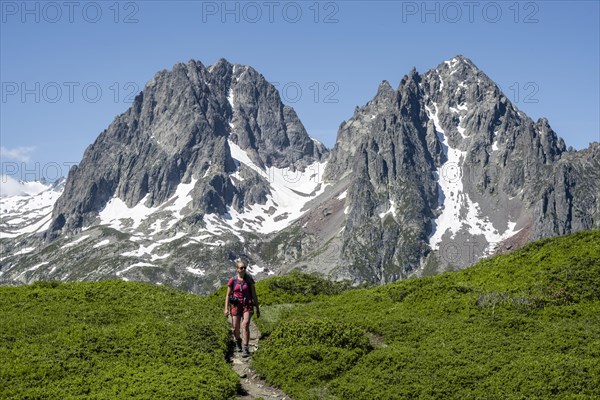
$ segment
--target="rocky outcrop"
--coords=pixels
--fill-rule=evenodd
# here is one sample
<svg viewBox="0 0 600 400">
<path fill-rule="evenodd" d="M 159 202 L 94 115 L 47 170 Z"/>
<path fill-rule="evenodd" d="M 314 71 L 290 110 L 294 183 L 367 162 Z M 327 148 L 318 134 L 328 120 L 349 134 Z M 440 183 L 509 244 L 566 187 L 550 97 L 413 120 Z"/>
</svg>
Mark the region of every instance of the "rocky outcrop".
<svg viewBox="0 0 600 400">
<path fill-rule="evenodd" d="M 346 201 L 347 218 L 342 228 L 339 265 L 334 274 L 359 281 L 389 282 L 414 273 L 421 274 L 463 267 L 494 251 L 506 240 L 519 234 L 520 243 L 543 237 L 558 235 L 598 226 L 598 195 L 599 191 L 597 143 L 582 152 L 569 152 L 545 119 L 534 122 L 514 106 L 494 83 L 467 58 L 458 56 L 421 75 L 413 69 L 403 80 L 395 92 L 386 81 L 381 84 L 374 98 L 356 111 L 351 119 L 342 123 L 324 178 L 332 182 L 346 175 L 351 180 Z"/>
<path fill-rule="evenodd" d="M 128 111 L 117 117 L 85 152 L 82 161 L 70 171 L 63 196 L 57 201 L 53 214 L 49 238 L 93 224 L 98 214 L 112 197 L 117 197 L 131 208 L 142 200 L 148 208 L 161 204 L 171 196 L 180 183 L 188 183 L 194 178 L 198 180 L 191 212 L 223 214 L 229 205 L 236 209 L 265 200 L 269 185 L 254 171 L 245 171 L 246 183 L 237 187 L 228 177 L 239 168 L 231 157 L 230 141 L 236 144 L 261 168 L 291 166 L 301 169 L 325 156 L 327 150 L 309 137 L 293 109 L 283 105 L 276 89 L 251 67 L 230 64 L 225 59 L 208 68 L 196 61 L 175 65 L 171 71 L 161 71 L 154 76 L 136 98 Z"/>
</svg>

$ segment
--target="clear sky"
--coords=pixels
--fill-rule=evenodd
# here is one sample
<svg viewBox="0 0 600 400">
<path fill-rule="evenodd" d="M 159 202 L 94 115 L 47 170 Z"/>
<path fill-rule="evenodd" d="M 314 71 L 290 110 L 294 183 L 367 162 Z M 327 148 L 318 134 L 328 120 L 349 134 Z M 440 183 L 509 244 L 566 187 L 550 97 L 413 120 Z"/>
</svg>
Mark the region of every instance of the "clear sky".
<svg viewBox="0 0 600 400">
<path fill-rule="evenodd" d="M 251 65 L 273 83 L 277 83 L 285 103 L 294 107 L 310 135 L 332 148 L 341 122 L 352 116 L 355 106 L 361 106 L 373 97 L 380 82 L 385 79 L 395 88 L 413 66 L 422 73 L 459 54 L 465 55 L 498 84 L 506 96 L 534 120 L 546 116 L 554 130 L 570 145 L 579 150 L 600 139 L 599 94 L 600 13 L 598 1 L 459 1 L 433 2 L 411 1 L 121 1 L 28 1 L 2 1 L 1 5 L 0 64 L 2 91 L 0 120 L 2 173 L 18 179 L 33 180 L 44 176 L 52 180 L 67 173 L 69 166 L 79 162 L 84 151 L 118 114 L 126 111 L 134 97 L 157 71 L 172 68 L 175 63 L 196 59 L 208 66 L 223 57 L 234 63 Z"/>
</svg>

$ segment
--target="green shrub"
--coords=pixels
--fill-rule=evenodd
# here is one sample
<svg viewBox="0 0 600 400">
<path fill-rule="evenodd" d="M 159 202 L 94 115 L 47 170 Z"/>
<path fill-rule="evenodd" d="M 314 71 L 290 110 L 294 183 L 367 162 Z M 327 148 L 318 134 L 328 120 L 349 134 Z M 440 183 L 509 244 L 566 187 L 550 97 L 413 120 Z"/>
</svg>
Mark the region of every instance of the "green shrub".
<svg viewBox="0 0 600 400">
<path fill-rule="evenodd" d="M 357 349 L 368 350 L 370 346 L 369 340 L 361 329 L 328 319 L 312 318 L 308 319 L 294 319 L 281 324 L 267 339 L 267 343 L 272 346 L 288 346 L 303 345 L 307 346 L 316 345 L 322 345 L 347 349 Z"/>
<path fill-rule="evenodd" d="M 215 308 L 206 299 L 172 289 L 146 284 L 115 281 L 97 283 L 77 283 L 39 282 L 29 286 L 15 287 L 0 287 L 0 311 L 2 318 L 0 329 L 0 398 L 192 398 L 215 399 L 231 398 L 235 395 L 239 379 L 224 360 L 230 332 L 221 310 Z"/>
<path fill-rule="evenodd" d="M 332 320 L 311 318 L 302 320 L 294 320 L 283 323 L 265 340 L 253 358 L 253 366 L 270 381 L 281 387 L 289 394 L 299 399 L 323 398 L 327 390 L 326 386 L 328 382 L 353 367 L 360 358 L 371 350 L 369 339 L 362 330 Z"/>
<path fill-rule="evenodd" d="M 328 296 L 314 297 L 312 302 L 294 304 L 269 316 L 271 335 L 261 341 L 261 348 L 255 355 L 255 365 L 267 379 L 281 386 L 296 398 L 369 399 L 451 399 L 600 398 L 600 269 L 600 231 L 589 231 L 533 243 L 513 253 L 484 260 L 469 269 L 426 278 L 410 279 L 375 288 L 348 291 Z M 362 345 L 344 347 L 344 335 L 335 336 L 340 330 L 348 329 L 348 335 L 364 344 L 364 337 L 375 337 L 379 343 L 375 350 Z M 367 333 L 357 335 L 352 331 Z"/>
<path fill-rule="evenodd" d="M 286 303 L 305 303 L 325 298 L 332 295 L 339 294 L 352 288 L 349 282 L 336 282 L 325 279 L 316 275 L 301 273 L 293 270 L 290 274 L 282 276 L 269 278 L 257 283 L 256 288 L 260 302 L 264 305 L 268 305 Z"/>
</svg>

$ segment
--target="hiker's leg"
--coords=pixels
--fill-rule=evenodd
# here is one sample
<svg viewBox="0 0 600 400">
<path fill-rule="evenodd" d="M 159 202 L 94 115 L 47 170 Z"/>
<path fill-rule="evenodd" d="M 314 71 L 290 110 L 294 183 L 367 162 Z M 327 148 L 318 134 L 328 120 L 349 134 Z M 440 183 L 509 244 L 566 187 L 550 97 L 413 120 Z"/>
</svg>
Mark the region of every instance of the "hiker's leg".
<svg viewBox="0 0 600 400">
<path fill-rule="evenodd" d="M 242 316 L 240 315 L 232 315 L 233 323 L 232 321 L 233 327 L 234 336 L 236 339 L 240 339 L 240 325 Z"/>
<path fill-rule="evenodd" d="M 246 311 L 245 309 L 244 313 L 243 326 L 243 347 L 247 347 L 249 343 L 250 331 L 250 322 L 252 314 L 252 311 Z"/>
</svg>

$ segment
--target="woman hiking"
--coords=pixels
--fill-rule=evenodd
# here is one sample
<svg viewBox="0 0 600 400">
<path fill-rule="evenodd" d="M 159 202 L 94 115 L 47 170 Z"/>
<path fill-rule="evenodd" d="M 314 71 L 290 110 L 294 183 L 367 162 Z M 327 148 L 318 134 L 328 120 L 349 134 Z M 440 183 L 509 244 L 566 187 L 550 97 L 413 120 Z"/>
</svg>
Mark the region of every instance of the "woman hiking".
<svg viewBox="0 0 600 400">
<path fill-rule="evenodd" d="M 241 260 L 236 262 L 236 275 L 229 280 L 225 303 L 224 314 L 232 316 L 232 322 L 234 334 L 236 341 L 236 352 L 242 352 L 243 357 L 251 356 L 248 348 L 250 332 L 250 320 L 256 306 L 256 314 L 258 319 L 260 316 L 260 311 L 253 278 L 246 273 L 247 265 L 245 261 Z M 240 324 L 243 318 L 243 335 L 240 339 Z"/>
</svg>

